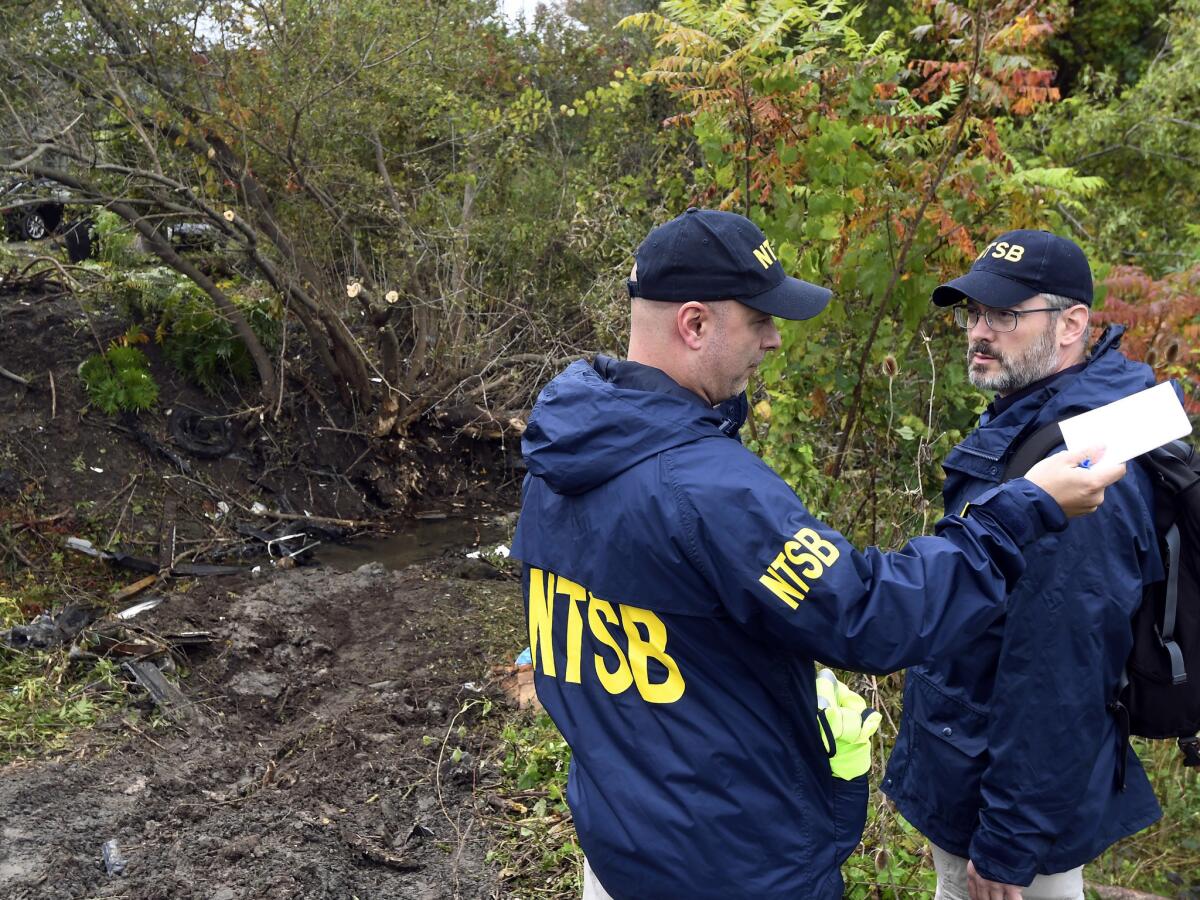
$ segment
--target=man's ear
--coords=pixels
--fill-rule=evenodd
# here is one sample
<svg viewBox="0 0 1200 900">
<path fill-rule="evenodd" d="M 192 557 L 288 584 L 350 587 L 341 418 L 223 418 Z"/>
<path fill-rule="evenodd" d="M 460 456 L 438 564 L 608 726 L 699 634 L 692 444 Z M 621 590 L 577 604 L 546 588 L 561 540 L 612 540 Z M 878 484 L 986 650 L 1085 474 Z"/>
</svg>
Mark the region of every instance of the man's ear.
<svg viewBox="0 0 1200 900">
<path fill-rule="evenodd" d="M 1069 308 L 1060 314 L 1060 345 L 1065 346 L 1070 346 L 1080 341 L 1088 328 L 1090 317 L 1090 310 L 1087 306 L 1080 304 Z"/>
<path fill-rule="evenodd" d="M 696 350 L 701 349 L 704 339 L 711 328 L 712 312 L 706 305 L 697 301 L 690 301 L 680 305 L 676 311 L 675 320 L 676 328 L 680 338 L 689 349 Z"/>
</svg>

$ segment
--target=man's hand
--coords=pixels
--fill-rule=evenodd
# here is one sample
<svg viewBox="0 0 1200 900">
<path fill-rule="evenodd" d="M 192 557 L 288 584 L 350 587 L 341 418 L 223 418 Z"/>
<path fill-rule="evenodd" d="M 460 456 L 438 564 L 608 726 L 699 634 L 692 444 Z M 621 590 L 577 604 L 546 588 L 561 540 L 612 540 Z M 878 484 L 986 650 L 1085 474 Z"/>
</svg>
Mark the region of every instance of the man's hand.
<svg viewBox="0 0 1200 900">
<path fill-rule="evenodd" d="M 818 715 L 822 722 L 821 734 L 828 753 L 831 748 L 828 742 L 831 735 L 834 740 L 834 754 L 830 759 L 831 772 L 836 778 L 851 780 L 864 774 L 869 770 L 871 762 L 871 738 L 879 728 L 882 718 L 881 714 L 867 705 L 865 700 L 837 678 L 829 668 L 822 668 L 816 679 Z"/>
<path fill-rule="evenodd" d="M 1090 448 L 1083 451 L 1062 451 L 1039 462 L 1031 468 L 1024 477 L 1044 490 L 1056 501 L 1069 518 L 1094 512 L 1103 502 L 1105 488 L 1126 475 L 1125 463 L 1109 464 L 1102 463 L 1103 448 Z M 1084 460 L 1089 460 L 1089 468 L 1079 467 Z"/>
<path fill-rule="evenodd" d="M 968 861 L 967 871 L 968 877 L 968 889 L 970 900 L 1022 900 L 1023 894 L 1020 886 L 991 881 L 984 878 L 976 871 L 973 861 Z"/>
</svg>

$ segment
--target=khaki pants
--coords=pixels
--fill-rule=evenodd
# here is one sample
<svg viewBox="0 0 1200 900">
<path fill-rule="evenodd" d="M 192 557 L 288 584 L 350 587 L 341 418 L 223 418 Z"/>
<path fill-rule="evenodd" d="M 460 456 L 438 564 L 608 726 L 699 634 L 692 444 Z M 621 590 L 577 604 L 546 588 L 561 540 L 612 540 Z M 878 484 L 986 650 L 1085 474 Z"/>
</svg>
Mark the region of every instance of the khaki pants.
<svg viewBox="0 0 1200 900">
<path fill-rule="evenodd" d="M 934 900 L 969 900 L 967 869 L 968 860 L 945 851 L 931 843 L 934 864 L 937 874 L 937 889 Z M 1037 875 L 1029 886 L 1021 888 L 1024 900 L 1084 900 L 1083 885 L 1083 866 L 1066 872 L 1050 875 Z"/>
<path fill-rule="evenodd" d="M 587 861 L 585 856 L 584 863 L 584 874 L 583 900 L 614 900 L 599 882 Z"/>
</svg>

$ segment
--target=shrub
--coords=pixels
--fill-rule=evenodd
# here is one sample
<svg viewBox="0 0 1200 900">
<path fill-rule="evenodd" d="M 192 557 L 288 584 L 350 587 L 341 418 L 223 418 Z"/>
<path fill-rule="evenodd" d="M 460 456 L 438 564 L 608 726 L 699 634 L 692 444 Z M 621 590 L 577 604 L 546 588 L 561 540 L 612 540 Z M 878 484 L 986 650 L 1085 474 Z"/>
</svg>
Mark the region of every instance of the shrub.
<svg viewBox="0 0 1200 900">
<path fill-rule="evenodd" d="M 106 414 L 113 415 L 119 412 L 134 412 L 150 409 L 158 400 L 158 387 L 150 373 L 147 357 L 141 350 L 130 344 L 145 336 L 134 329 L 102 354 L 93 354 L 80 365 L 78 372 L 91 403 Z"/>
<path fill-rule="evenodd" d="M 136 265 L 140 260 L 141 255 L 136 248 L 136 236 L 124 220 L 111 210 L 101 209 L 95 215 L 91 230 L 98 248 L 97 253 L 100 260 L 113 266 L 120 267 Z"/>
<path fill-rule="evenodd" d="M 256 371 L 252 358 L 233 325 L 192 281 L 166 267 L 160 266 L 128 273 L 114 285 L 114 296 L 128 316 L 154 330 L 155 339 L 162 347 L 165 360 L 210 395 L 218 394 L 226 382 L 245 383 L 254 378 Z M 277 346 L 279 326 L 269 299 L 240 295 L 232 290 L 233 284 L 222 284 L 223 288 L 239 308 L 268 351 Z"/>
</svg>

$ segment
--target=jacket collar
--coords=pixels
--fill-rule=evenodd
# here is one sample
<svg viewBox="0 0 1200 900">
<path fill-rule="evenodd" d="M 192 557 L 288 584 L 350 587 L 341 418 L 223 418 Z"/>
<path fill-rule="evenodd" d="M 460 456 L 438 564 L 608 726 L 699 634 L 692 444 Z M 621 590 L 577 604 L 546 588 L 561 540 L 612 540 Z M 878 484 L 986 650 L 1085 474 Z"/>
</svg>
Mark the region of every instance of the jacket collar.
<svg viewBox="0 0 1200 900">
<path fill-rule="evenodd" d="M 680 385 L 660 369 L 629 360 L 619 360 L 603 355 L 596 355 L 592 366 L 606 381 L 620 388 L 664 393 L 699 405 L 705 409 L 709 408 L 701 397 Z"/>
<path fill-rule="evenodd" d="M 738 433 L 748 417 L 749 405 L 745 392 L 730 398 L 710 408 L 700 396 L 680 385 L 660 369 L 628 360 L 619 360 L 603 355 L 596 355 L 592 367 L 607 381 L 621 388 L 662 393 L 697 404 L 707 413 L 715 412 L 720 417 L 719 430 L 727 436 L 740 440 Z"/>
<path fill-rule="evenodd" d="M 1101 335 L 1090 354 L 1083 370 L 1069 377 L 1049 379 L 992 417 L 983 416 L 979 425 L 946 458 L 946 468 L 967 468 L 982 475 L 999 476 L 998 463 L 1019 438 L 1041 426 L 1136 391 L 1153 383 L 1152 373 L 1144 366 L 1130 362 L 1118 351 L 1124 326 L 1110 325 Z M 963 454 L 974 457 L 974 463 L 965 462 Z"/>
</svg>

